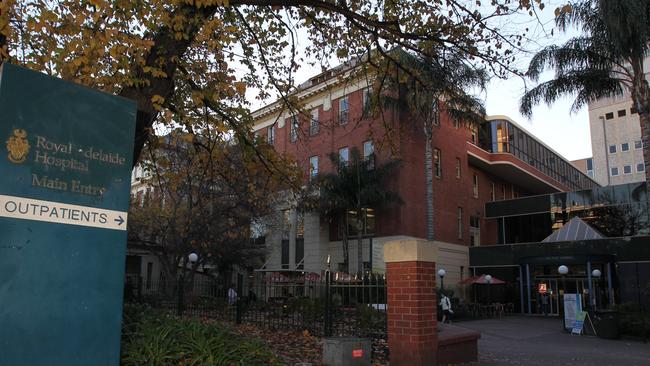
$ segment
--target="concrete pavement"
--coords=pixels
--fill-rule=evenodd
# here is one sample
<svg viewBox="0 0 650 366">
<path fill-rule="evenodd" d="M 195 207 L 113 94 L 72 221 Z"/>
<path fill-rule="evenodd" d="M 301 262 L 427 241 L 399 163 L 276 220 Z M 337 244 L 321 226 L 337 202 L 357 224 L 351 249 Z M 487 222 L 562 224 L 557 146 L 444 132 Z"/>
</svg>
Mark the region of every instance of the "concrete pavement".
<svg viewBox="0 0 650 366">
<path fill-rule="evenodd" d="M 605 366 L 611 365 L 640 366 L 650 366 L 650 343 L 645 344 L 639 341 L 619 340 L 607 340 L 589 336 L 570 335 L 562 332 L 561 319 L 556 317 L 537 317 L 509 316 L 501 319 L 494 319 L 460 322 L 453 324 L 458 326 L 479 331 L 481 335 L 478 345 L 479 351 L 479 365 L 491 366 L 504 365 L 541 365 L 548 366 L 563 365 L 580 366 L 584 365 Z"/>
</svg>

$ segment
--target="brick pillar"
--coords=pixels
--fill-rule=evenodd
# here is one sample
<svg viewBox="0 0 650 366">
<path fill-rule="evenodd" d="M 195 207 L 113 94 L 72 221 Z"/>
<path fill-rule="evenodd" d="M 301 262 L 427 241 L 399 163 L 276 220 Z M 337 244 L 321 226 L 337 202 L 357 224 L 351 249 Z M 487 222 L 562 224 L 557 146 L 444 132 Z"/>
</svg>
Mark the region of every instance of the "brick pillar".
<svg viewBox="0 0 650 366">
<path fill-rule="evenodd" d="M 429 366 L 437 364 L 437 350 L 438 346 L 437 325 L 437 313 L 435 274 L 436 249 L 433 243 L 421 240 L 400 240 L 386 243 L 384 247 L 384 259 L 386 263 L 387 274 L 388 328 L 388 342 L 391 366 Z"/>
</svg>

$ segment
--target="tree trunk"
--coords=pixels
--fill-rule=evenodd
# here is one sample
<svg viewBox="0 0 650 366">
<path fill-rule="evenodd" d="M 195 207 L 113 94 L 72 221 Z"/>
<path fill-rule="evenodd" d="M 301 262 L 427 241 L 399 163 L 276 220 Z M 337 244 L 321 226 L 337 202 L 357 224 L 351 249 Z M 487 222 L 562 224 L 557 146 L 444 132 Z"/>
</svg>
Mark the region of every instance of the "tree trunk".
<svg viewBox="0 0 650 366">
<path fill-rule="evenodd" d="M 363 228 L 361 216 L 362 214 L 362 210 L 358 208 L 357 213 L 357 220 L 356 224 L 357 228 L 357 274 L 363 274 L 363 259 L 362 240 L 363 242 L 362 233 Z"/>
<path fill-rule="evenodd" d="M 349 272 L 349 243 L 348 239 L 347 220 L 347 214 L 346 212 L 343 216 L 343 224 L 342 237 L 342 241 L 343 257 L 344 267 L 343 271 L 347 273 Z"/>
<path fill-rule="evenodd" d="M 425 146 L 425 189 L 426 211 L 426 238 L 430 241 L 434 240 L 434 227 L 433 218 L 434 214 L 433 197 L 433 162 L 432 139 L 432 133 L 430 124 L 425 122 L 424 124 Z"/>
<path fill-rule="evenodd" d="M 650 197 L 650 113 L 643 113 L 639 110 L 639 119 L 641 130 L 641 137 L 643 145 L 643 153 L 645 173 L 646 191 L 646 195 L 648 200 L 650 200 L 649 195 Z"/>
</svg>

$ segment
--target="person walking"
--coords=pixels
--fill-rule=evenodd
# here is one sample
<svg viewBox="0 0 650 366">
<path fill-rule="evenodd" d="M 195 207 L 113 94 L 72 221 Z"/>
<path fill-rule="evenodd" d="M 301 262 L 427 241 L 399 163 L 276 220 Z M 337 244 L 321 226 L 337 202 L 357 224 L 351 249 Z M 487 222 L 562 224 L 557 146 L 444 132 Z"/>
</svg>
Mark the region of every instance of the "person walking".
<svg viewBox="0 0 650 366">
<path fill-rule="evenodd" d="M 443 315 L 442 322 L 445 323 L 451 323 L 451 319 L 453 312 L 450 299 L 443 293 L 441 295 L 440 306 L 442 307 Z"/>
<path fill-rule="evenodd" d="M 231 284 L 228 290 L 227 296 L 228 298 L 228 304 L 231 305 L 235 305 L 236 301 L 237 303 L 238 295 L 234 287 L 236 286 L 233 284 Z"/>
</svg>

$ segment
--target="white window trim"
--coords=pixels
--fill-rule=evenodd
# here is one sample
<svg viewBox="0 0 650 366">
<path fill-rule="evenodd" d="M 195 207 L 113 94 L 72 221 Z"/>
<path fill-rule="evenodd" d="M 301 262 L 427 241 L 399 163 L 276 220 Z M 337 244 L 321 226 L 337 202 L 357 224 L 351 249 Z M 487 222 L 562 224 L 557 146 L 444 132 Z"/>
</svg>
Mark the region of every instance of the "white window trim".
<svg viewBox="0 0 650 366">
<path fill-rule="evenodd" d="M 613 176 L 618 176 L 620 175 L 618 169 L 618 167 L 614 167 L 610 168 L 610 175 Z M 614 174 L 614 169 L 616 169 L 616 174 Z"/>
<path fill-rule="evenodd" d="M 632 166 L 630 165 L 625 165 L 623 168 L 623 175 L 628 175 L 632 174 L 633 170 L 632 172 Z M 625 172 L 625 168 L 628 167 L 630 168 L 630 172 L 628 173 Z"/>
</svg>

